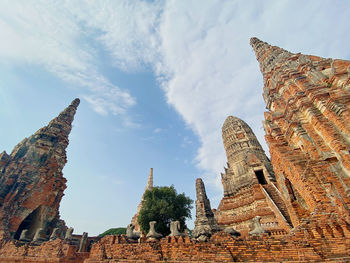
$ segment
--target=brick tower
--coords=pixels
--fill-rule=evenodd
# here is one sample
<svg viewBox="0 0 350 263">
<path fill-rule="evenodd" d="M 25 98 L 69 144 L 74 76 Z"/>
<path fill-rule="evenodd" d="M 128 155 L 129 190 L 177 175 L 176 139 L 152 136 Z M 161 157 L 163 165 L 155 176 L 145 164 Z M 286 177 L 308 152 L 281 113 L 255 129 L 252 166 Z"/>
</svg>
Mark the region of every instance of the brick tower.
<svg viewBox="0 0 350 263">
<path fill-rule="evenodd" d="M 274 235 L 279 235 L 288 233 L 292 225 L 287 209 L 283 201 L 281 194 L 275 185 L 276 181 L 271 165 L 255 135 L 249 126 L 243 121 L 237 117 L 229 116 L 224 123 L 222 129 L 222 135 L 228 161 L 228 166 L 225 170 L 225 174 L 221 174 L 224 191 L 224 197 L 221 201 L 216 213 L 216 217 L 219 225 L 223 227 L 232 227 L 243 234 L 248 234 L 252 221 L 256 216 L 260 216 L 262 225 L 264 229 Z"/>
<path fill-rule="evenodd" d="M 270 45 L 255 38 L 251 38 L 251 44 L 257 57 L 264 80 L 264 90 L 263 94 L 267 109 L 265 116 L 264 127 L 278 186 L 285 200 L 294 225 L 298 225 L 307 219 L 314 218 L 322 225 L 319 229 L 319 234 L 326 229 L 338 229 L 343 234 L 349 234 L 350 226 L 350 109 L 350 62 L 336 59 L 327 59 L 310 55 L 294 54 L 275 46 Z"/>
</svg>

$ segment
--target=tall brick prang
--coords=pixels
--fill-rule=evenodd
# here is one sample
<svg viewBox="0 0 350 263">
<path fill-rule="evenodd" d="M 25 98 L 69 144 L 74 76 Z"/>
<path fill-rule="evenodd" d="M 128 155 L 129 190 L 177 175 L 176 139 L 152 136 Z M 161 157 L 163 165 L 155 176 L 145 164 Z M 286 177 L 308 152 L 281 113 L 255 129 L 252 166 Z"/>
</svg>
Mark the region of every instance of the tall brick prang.
<svg viewBox="0 0 350 263">
<path fill-rule="evenodd" d="M 42 228 L 44 233 L 48 235 L 56 227 L 60 227 L 65 226 L 59 218 L 59 208 L 60 202 L 63 196 L 63 192 L 66 187 L 66 179 L 63 177 L 62 170 L 67 161 L 66 154 L 66 149 L 69 143 L 68 136 L 71 130 L 73 119 L 80 101 L 76 98 L 70 105 L 46 126 L 37 131 L 34 135 L 26 138 L 15 147 L 9 156 L 4 151 L 0 156 L 0 239 L 7 238 L 19 239 L 21 232 L 27 228 L 27 237 L 32 239 L 38 229 Z"/>
<path fill-rule="evenodd" d="M 228 166 L 225 170 L 225 173 L 221 174 L 224 193 L 224 197 L 221 201 L 216 213 L 216 217 L 220 226 L 225 227 L 232 227 L 244 235 L 248 234 L 254 219 L 258 216 L 261 217 L 261 221 L 264 229 L 271 232 L 275 235 L 287 234 L 292 226 L 289 214 L 286 206 L 279 191 L 276 186 L 276 179 L 270 162 L 252 130 L 243 120 L 233 116 L 229 116 L 225 121 L 222 128 L 222 135 L 228 161 Z"/>
<path fill-rule="evenodd" d="M 294 225 L 298 225 L 303 221 L 316 217 L 318 222 L 324 224 L 317 229 L 340 229 L 342 235 L 349 233 L 350 225 L 350 93 L 350 62 L 337 59 L 327 59 L 310 55 L 294 54 L 275 46 L 270 45 L 256 38 L 251 38 L 251 44 L 254 50 L 264 78 L 264 99 L 268 110 L 265 114 L 264 127 L 278 186 L 282 193 L 290 213 Z"/>
</svg>

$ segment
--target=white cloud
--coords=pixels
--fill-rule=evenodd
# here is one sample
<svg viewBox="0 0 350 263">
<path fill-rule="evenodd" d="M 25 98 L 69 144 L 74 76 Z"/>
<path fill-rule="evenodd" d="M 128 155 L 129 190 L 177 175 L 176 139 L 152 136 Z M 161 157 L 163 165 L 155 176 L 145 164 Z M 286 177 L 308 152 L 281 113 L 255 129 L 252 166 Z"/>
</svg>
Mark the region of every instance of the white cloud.
<svg viewBox="0 0 350 263">
<path fill-rule="evenodd" d="M 64 5 L 78 20 L 89 28 L 96 30 L 97 40 L 101 42 L 114 58 L 115 66 L 127 71 L 134 70 L 144 70 L 144 67 L 156 62 L 158 58 L 158 51 L 159 41 L 157 32 L 158 22 L 162 9 L 162 1 L 155 1 L 151 2 L 145 1 L 119 1 L 107 0 L 103 1 L 99 0 L 93 1 L 71 1 L 67 0 Z"/>
<path fill-rule="evenodd" d="M 235 115 L 243 119 L 252 127 L 261 143 L 264 145 L 262 125 L 264 106 L 262 95 L 262 78 L 254 53 L 249 45 L 249 38 L 254 36 L 294 52 L 300 52 L 329 57 L 349 58 L 348 44 L 350 39 L 348 32 L 348 19 L 350 15 L 350 8 L 347 2 L 338 0 L 288 1 L 284 0 L 250 1 L 181 1 L 173 0 L 165 1 L 68 1 L 62 2 L 38 2 L 26 1 L 11 3 L 2 1 L 0 25 L 0 30 L 4 37 L 0 43 L 0 56 L 45 65 L 48 69 L 64 79 L 86 87 L 89 92 L 84 98 L 101 114 L 126 114 L 128 108 L 135 104 L 135 100 L 126 90 L 122 90 L 108 82 L 94 65 L 96 58 L 93 48 L 83 41 L 84 37 L 92 38 L 112 55 L 116 67 L 127 71 L 142 70 L 146 67 L 152 67 L 162 86 L 168 101 L 178 112 L 199 137 L 202 144 L 197 155 L 198 166 L 204 171 L 204 175 L 220 189 L 219 174 L 226 161 L 221 138 L 221 126 L 228 115 Z M 127 122 L 133 123 L 129 118 Z"/>
<path fill-rule="evenodd" d="M 126 110 L 136 103 L 135 99 L 128 92 L 111 83 L 101 74 L 96 66 L 97 60 L 96 51 L 88 43 L 86 36 L 87 32 L 82 24 L 78 23 L 76 17 L 67 9 L 61 3 L 53 1 L 29 1 L 1 1 L 0 6 L 0 30 L 1 34 L 0 49 L 0 58 L 6 60 L 18 63 L 36 64 L 44 67 L 49 71 L 69 83 L 84 89 L 84 93 L 83 98 L 87 100 L 95 111 L 102 114 L 126 115 Z"/>
<path fill-rule="evenodd" d="M 263 112 L 265 107 L 262 96 L 262 77 L 254 53 L 249 44 L 250 37 L 257 36 L 273 45 L 277 45 L 295 52 L 304 52 L 323 56 L 340 57 L 349 56 L 349 51 L 345 43 L 349 43 L 350 37 L 344 35 L 348 27 L 346 22 L 350 14 L 350 7 L 340 1 L 308 1 L 247 1 L 243 2 L 235 1 L 202 1 L 199 5 L 197 1 L 167 1 L 160 23 L 161 53 L 162 63 L 155 68 L 160 75 L 165 75 L 162 85 L 169 101 L 183 117 L 186 122 L 198 135 L 202 143 L 198 151 L 197 159 L 199 167 L 203 169 L 207 180 L 215 183 L 221 189 L 219 174 L 226 160 L 221 138 L 221 127 L 227 115 L 235 115 L 243 119 L 252 127 L 261 143 L 267 148 L 264 139 L 264 132 L 262 128 Z"/>
</svg>

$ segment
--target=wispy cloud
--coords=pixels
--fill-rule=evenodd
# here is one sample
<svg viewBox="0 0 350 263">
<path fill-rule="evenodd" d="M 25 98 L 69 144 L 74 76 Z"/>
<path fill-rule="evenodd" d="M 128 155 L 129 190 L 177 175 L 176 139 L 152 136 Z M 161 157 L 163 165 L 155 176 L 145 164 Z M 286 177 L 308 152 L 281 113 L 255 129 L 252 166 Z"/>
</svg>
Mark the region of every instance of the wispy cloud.
<svg viewBox="0 0 350 263">
<path fill-rule="evenodd" d="M 66 9 L 76 16 L 78 20 L 89 28 L 97 30 L 97 40 L 100 41 L 113 57 L 115 66 L 126 71 L 144 70 L 144 67 L 156 63 L 159 58 L 158 52 L 159 44 L 159 38 L 158 29 L 159 19 L 163 9 L 163 1 L 115 1 L 111 0 L 81 1 L 70 1 L 66 0 L 64 5 Z"/>
<path fill-rule="evenodd" d="M 167 1 L 161 20 L 159 31 L 161 42 L 161 62 L 155 70 L 160 76 L 164 76 L 162 86 L 167 96 L 168 102 L 181 114 L 188 125 L 196 132 L 202 143 L 197 155 L 198 166 L 203 169 L 207 180 L 216 184 L 218 189 L 222 188 L 219 177 L 219 173 L 226 161 L 221 136 L 221 127 L 227 115 L 234 115 L 243 119 L 252 127 L 258 138 L 267 150 L 264 140 L 264 134 L 261 123 L 263 119 L 264 104 L 262 96 L 262 77 L 254 54 L 249 44 L 250 37 L 256 36 L 274 45 L 278 45 L 295 52 L 302 52 L 334 57 L 345 57 L 349 55 L 347 46 L 343 44 L 349 42 L 350 36 L 344 36 L 343 32 L 347 32 L 347 18 L 350 13 L 350 6 L 341 1 L 307 1 L 256 1 L 246 1 L 242 3 L 238 1 L 218 1 L 202 2 L 199 6 L 197 1 Z"/>
<path fill-rule="evenodd" d="M 0 31 L 2 35 L 2 39 L 0 42 L 0 58 L 6 60 L 16 63 L 23 63 L 40 65 L 46 68 L 50 72 L 67 82 L 83 89 L 83 96 L 96 112 L 103 114 L 125 115 L 127 109 L 134 105 L 136 101 L 127 90 L 123 90 L 117 86 L 113 84 L 101 74 L 96 66 L 98 58 L 96 50 L 90 46 L 87 40 L 92 36 L 86 37 L 90 31 L 84 25 L 77 20 L 75 15 L 60 2 L 50 1 L 7 1 L 5 0 L 0 2 Z"/>
<path fill-rule="evenodd" d="M 245 120 L 253 129 L 263 145 L 263 133 L 261 122 L 263 118 L 264 104 L 261 94 L 263 85 L 259 67 L 249 43 L 249 38 L 254 36 L 294 52 L 301 52 L 329 57 L 349 58 L 348 46 L 350 35 L 343 32 L 348 32 L 348 19 L 350 15 L 350 8 L 348 2 L 339 0 L 311 1 L 259 1 L 194 1 L 70 1 L 61 2 L 47 1 L 2 1 L 0 11 L 0 30 L 2 37 L 0 44 L 0 58 L 44 65 L 48 70 L 65 80 L 86 88 L 85 98 L 98 113 L 103 114 L 127 115 L 127 110 L 137 102 L 127 90 L 123 90 L 109 82 L 99 71 L 95 64 L 97 57 L 95 50 L 85 39 L 91 38 L 104 48 L 113 58 L 114 66 L 126 71 L 143 70 L 150 67 L 154 71 L 167 98 L 168 103 L 172 105 L 201 140 L 196 159 L 204 174 L 221 189 L 219 174 L 226 161 L 221 138 L 221 126 L 228 115 L 235 115 Z"/>
</svg>

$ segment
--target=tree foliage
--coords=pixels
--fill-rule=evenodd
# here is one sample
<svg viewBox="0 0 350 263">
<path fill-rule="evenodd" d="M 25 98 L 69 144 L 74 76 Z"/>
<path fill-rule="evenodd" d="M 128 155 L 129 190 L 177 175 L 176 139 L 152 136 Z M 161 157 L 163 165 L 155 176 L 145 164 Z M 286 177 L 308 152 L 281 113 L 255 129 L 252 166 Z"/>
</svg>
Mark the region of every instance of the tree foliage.
<svg viewBox="0 0 350 263">
<path fill-rule="evenodd" d="M 99 237 L 101 238 L 107 235 L 117 235 L 126 234 L 126 228 L 120 227 L 118 228 L 112 228 L 107 230 L 98 236 Z"/>
<path fill-rule="evenodd" d="M 149 229 L 149 221 L 155 221 L 157 222 L 155 227 L 156 231 L 164 236 L 168 235 L 170 232 L 170 222 L 176 220 L 180 222 L 182 232 L 186 227 L 185 222 L 186 218 L 191 218 L 191 212 L 193 200 L 188 197 L 186 197 L 184 193 L 178 195 L 174 187 L 175 186 L 168 187 L 154 187 L 150 190 L 147 190 L 144 195 L 144 201 L 138 217 L 138 222 L 140 225 L 141 229 L 144 233 L 148 233 Z"/>
</svg>

